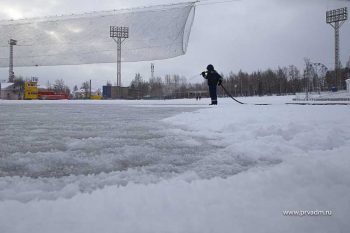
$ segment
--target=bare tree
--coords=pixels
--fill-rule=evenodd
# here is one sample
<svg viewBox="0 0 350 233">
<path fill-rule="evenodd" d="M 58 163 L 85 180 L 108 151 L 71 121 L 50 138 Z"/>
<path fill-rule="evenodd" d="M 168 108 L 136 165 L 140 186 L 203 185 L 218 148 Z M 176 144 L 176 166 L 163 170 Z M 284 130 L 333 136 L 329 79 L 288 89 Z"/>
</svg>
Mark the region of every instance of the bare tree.
<svg viewBox="0 0 350 233">
<path fill-rule="evenodd" d="M 57 93 L 65 93 L 69 94 L 70 92 L 69 87 L 66 85 L 65 84 L 63 79 L 57 79 L 53 85 L 53 90 Z"/>
<path fill-rule="evenodd" d="M 149 82 L 150 96 L 154 98 L 162 98 L 163 96 L 163 83 L 161 78 L 159 77 L 154 77 L 150 79 Z"/>
</svg>

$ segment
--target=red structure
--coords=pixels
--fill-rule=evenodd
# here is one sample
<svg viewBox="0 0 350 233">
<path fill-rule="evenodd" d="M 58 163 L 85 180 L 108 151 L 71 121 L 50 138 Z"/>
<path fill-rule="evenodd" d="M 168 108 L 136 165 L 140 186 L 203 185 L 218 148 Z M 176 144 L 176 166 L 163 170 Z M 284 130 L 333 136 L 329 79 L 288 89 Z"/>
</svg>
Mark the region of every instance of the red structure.
<svg viewBox="0 0 350 233">
<path fill-rule="evenodd" d="M 38 94 L 38 99 L 43 100 L 58 100 L 67 99 L 69 98 L 68 94 L 62 93 L 58 94 L 53 91 L 39 91 Z"/>
</svg>

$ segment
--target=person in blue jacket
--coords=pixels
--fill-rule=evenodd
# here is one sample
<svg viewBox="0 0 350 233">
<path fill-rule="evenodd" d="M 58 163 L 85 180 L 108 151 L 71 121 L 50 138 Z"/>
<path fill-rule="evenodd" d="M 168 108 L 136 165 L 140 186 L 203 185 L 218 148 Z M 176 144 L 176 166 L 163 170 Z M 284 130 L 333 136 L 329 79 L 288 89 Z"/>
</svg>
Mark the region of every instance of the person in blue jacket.
<svg viewBox="0 0 350 233">
<path fill-rule="evenodd" d="M 206 79 L 208 83 L 210 96 L 211 98 L 211 104 L 209 105 L 217 105 L 218 101 L 217 100 L 217 88 L 218 84 L 220 86 L 223 80 L 222 76 L 215 70 L 213 64 L 212 66 L 211 64 L 207 66 L 207 71 L 202 73 L 201 75 Z"/>
</svg>

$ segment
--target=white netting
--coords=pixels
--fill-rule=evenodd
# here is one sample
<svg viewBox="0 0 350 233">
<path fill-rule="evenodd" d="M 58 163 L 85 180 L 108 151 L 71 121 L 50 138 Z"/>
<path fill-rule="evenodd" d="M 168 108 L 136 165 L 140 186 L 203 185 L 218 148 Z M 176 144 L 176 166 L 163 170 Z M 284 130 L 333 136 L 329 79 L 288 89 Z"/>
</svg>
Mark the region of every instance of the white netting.
<svg viewBox="0 0 350 233">
<path fill-rule="evenodd" d="M 172 5 L 147 7 L 134 9 L 91 13 L 87 14 L 9 21 L 0 21 L 0 67 L 9 67 L 9 49 L 8 40 L 13 39 L 18 40 L 18 45 L 14 46 L 14 66 L 46 66 L 103 63 L 114 63 L 117 59 L 117 45 L 110 36 L 110 26 L 129 26 L 129 38 L 124 41 L 122 48 L 122 61 L 129 62 L 164 59 L 183 55 L 186 51 L 190 32 L 194 17 L 195 6 L 193 2 Z"/>
</svg>

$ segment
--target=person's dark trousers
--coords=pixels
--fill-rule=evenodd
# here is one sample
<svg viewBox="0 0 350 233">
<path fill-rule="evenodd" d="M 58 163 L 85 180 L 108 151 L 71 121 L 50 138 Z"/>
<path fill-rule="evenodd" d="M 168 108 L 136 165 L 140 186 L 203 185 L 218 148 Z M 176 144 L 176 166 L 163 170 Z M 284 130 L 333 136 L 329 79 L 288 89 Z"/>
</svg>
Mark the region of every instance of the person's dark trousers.
<svg viewBox="0 0 350 233">
<path fill-rule="evenodd" d="M 209 85 L 209 91 L 211 99 L 211 104 L 213 105 L 217 105 L 217 86 L 215 85 Z"/>
</svg>

